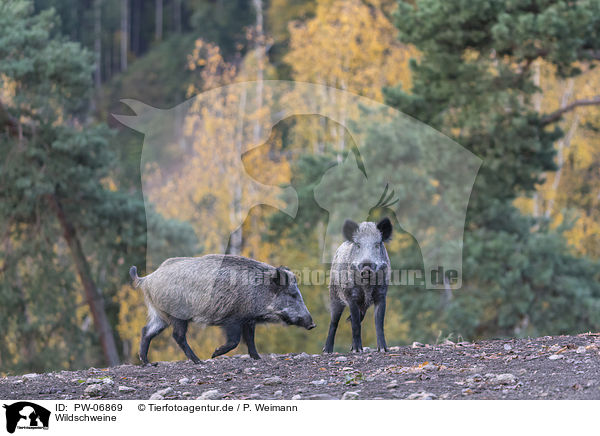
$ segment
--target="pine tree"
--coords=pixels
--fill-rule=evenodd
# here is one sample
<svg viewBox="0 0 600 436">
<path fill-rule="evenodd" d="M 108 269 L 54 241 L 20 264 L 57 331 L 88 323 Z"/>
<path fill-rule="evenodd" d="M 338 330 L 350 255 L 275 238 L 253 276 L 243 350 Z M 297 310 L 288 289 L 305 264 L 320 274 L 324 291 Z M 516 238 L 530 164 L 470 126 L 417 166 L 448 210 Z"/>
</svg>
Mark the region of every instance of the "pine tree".
<svg viewBox="0 0 600 436">
<path fill-rule="evenodd" d="M 561 235 L 548 229 L 545 221 L 521 214 L 512 203 L 518 195 L 532 195 L 544 172 L 554 170 L 554 144 L 563 134 L 556 124 L 564 114 L 599 99 L 573 102 L 565 108 L 549 113 L 540 113 L 535 110 L 533 99 L 538 90 L 533 81 L 532 65 L 539 59 L 554 66 L 560 77 L 574 77 L 580 73 L 579 64 L 597 59 L 600 46 L 600 3 L 593 1 L 500 1 L 496 2 L 451 0 L 447 1 L 424 0 L 413 3 L 400 3 L 395 17 L 402 42 L 414 44 L 421 53 L 420 59 L 412 62 L 413 86 L 407 92 L 398 87 L 385 91 L 388 103 L 449 135 L 484 160 L 471 197 L 465 240 L 465 287 L 449 299 L 412 292 L 405 294 L 406 309 L 415 324 L 420 323 L 419 333 L 430 337 L 437 332 L 422 327 L 430 320 L 434 328 L 445 329 L 471 337 L 522 334 L 556 334 L 598 328 L 600 296 L 595 265 L 587 259 L 574 256 Z"/>
</svg>

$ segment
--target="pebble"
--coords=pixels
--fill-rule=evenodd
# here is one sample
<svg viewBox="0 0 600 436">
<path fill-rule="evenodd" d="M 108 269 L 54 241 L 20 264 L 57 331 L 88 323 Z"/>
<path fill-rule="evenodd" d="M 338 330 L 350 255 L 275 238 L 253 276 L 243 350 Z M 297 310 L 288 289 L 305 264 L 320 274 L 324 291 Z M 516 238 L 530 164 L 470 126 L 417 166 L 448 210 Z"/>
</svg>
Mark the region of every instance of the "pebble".
<svg viewBox="0 0 600 436">
<path fill-rule="evenodd" d="M 173 388 L 169 387 L 168 387 L 154 393 L 150 398 L 151 399 L 162 399 L 173 392 Z M 162 398 L 157 398 L 160 397 Z"/>
<path fill-rule="evenodd" d="M 484 379 L 483 378 L 480 374 L 473 374 L 472 376 L 467 378 L 466 381 L 466 382 L 471 384 L 474 383 L 480 382 Z M 486 377 L 491 378 L 491 377 L 495 377 L 495 375 L 491 374 L 486 375 Z"/>
<path fill-rule="evenodd" d="M 337 398 L 329 394 L 312 394 L 314 395 L 310 395 L 307 399 L 312 400 L 337 400 Z"/>
<path fill-rule="evenodd" d="M 27 373 L 29 374 L 24 374 L 22 377 L 26 379 L 31 379 L 36 378 L 41 376 L 41 374 L 33 373 Z"/>
<path fill-rule="evenodd" d="M 250 359 L 250 358 L 249 354 L 243 354 L 238 357 L 241 359 Z"/>
<path fill-rule="evenodd" d="M 103 383 L 103 380 L 96 378 L 89 378 L 84 382 L 87 384 L 96 384 Z"/>
<path fill-rule="evenodd" d="M 185 392 L 183 392 L 182 395 L 184 397 L 188 397 L 192 395 L 192 393 L 187 391 Z"/>
<path fill-rule="evenodd" d="M 348 359 L 348 358 L 344 356 L 339 356 L 341 357 L 337 357 L 335 360 L 339 362 L 347 361 Z"/>
<path fill-rule="evenodd" d="M 436 398 L 437 398 L 435 394 L 423 391 L 423 392 L 414 393 L 409 395 L 407 398 L 409 400 L 432 400 Z"/>
<path fill-rule="evenodd" d="M 278 376 L 273 376 L 275 377 L 271 377 L 267 378 L 263 381 L 264 385 L 271 386 L 275 385 L 282 384 L 282 379 Z"/>
<path fill-rule="evenodd" d="M 425 346 L 425 345 L 419 342 L 416 341 L 412 343 L 412 348 L 424 348 Z"/>
<path fill-rule="evenodd" d="M 576 353 L 579 354 L 583 354 L 587 352 L 586 347 L 582 346 L 580 346 L 576 349 Z"/>
<path fill-rule="evenodd" d="M 358 392 L 352 391 L 346 391 L 341 398 L 341 400 L 356 400 L 360 397 L 359 396 Z"/>
<path fill-rule="evenodd" d="M 101 384 L 100 384 L 91 384 L 84 389 L 84 394 L 85 394 L 89 396 L 102 396 L 105 392 L 106 394 L 105 385 Z"/>
<path fill-rule="evenodd" d="M 311 381 L 310 383 L 314 385 L 324 385 L 328 382 L 324 379 L 320 379 L 320 380 Z"/>
<path fill-rule="evenodd" d="M 491 381 L 493 384 L 506 385 L 511 385 L 516 383 L 516 378 L 513 374 L 509 373 L 505 373 L 501 374 L 497 374 Z"/>
<path fill-rule="evenodd" d="M 294 395 L 291 398 L 291 400 L 301 400 L 302 398 L 302 396 L 298 394 Z"/>
<path fill-rule="evenodd" d="M 201 396 L 197 397 L 198 400 L 217 400 L 222 399 L 223 395 L 218 391 L 220 390 L 209 390 L 204 392 Z"/>
<path fill-rule="evenodd" d="M 281 397 L 283 395 L 283 391 L 282 390 L 278 390 L 274 392 L 274 396 L 277 397 Z"/>
<path fill-rule="evenodd" d="M 164 398 L 163 396 L 157 393 L 153 393 L 150 397 L 149 400 L 163 400 Z"/>
<path fill-rule="evenodd" d="M 504 347 L 503 345 L 504 350 L 508 351 L 512 350 L 512 346 L 508 344 L 504 344 Z"/>
<path fill-rule="evenodd" d="M 558 360 L 564 358 L 564 355 L 560 354 L 553 354 L 548 357 L 549 360 Z"/>
<path fill-rule="evenodd" d="M 184 385 L 189 383 L 190 382 L 189 378 L 185 377 L 183 378 L 182 378 L 178 381 L 180 385 Z"/>
<path fill-rule="evenodd" d="M 119 392 L 131 392 L 135 391 L 135 388 L 126 386 L 119 386 L 118 389 Z"/>
<path fill-rule="evenodd" d="M 303 352 L 293 357 L 293 359 L 299 360 L 297 359 L 302 359 L 310 357 L 307 353 Z"/>
<path fill-rule="evenodd" d="M 387 385 L 386 384 L 386 389 L 393 389 L 398 388 L 399 385 L 397 380 L 394 380 Z"/>
</svg>

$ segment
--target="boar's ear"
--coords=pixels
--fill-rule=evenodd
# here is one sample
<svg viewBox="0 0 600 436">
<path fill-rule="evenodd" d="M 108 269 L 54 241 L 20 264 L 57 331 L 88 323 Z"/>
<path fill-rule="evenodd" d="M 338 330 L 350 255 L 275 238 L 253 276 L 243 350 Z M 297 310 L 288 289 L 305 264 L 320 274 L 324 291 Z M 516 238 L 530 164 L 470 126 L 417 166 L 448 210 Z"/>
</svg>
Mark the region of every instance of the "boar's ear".
<svg viewBox="0 0 600 436">
<path fill-rule="evenodd" d="M 280 267 L 276 268 L 275 272 L 271 279 L 272 283 L 276 285 L 278 287 L 283 287 L 288 285 L 288 276 L 284 269 L 285 268 Z"/>
<path fill-rule="evenodd" d="M 347 241 L 353 242 L 353 237 L 354 233 L 358 230 L 358 224 L 352 220 L 346 219 L 344 222 L 342 229 L 342 232 Z"/>
<path fill-rule="evenodd" d="M 392 226 L 391 222 L 389 218 L 385 217 L 377 223 L 377 227 L 380 232 L 381 232 L 382 236 L 382 241 L 387 243 L 390 239 L 392 234 Z"/>
</svg>

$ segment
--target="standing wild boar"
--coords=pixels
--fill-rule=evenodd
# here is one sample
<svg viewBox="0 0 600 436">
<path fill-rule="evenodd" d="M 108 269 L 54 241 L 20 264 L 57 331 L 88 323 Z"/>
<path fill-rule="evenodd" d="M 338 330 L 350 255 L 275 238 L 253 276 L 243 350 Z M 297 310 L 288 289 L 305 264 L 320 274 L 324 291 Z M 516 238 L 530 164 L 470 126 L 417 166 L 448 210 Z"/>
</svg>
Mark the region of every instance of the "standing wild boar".
<svg viewBox="0 0 600 436">
<path fill-rule="evenodd" d="M 370 304 L 375 304 L 375 322 L 378 350 L 387 351 L 384 333 L 384 321 L 387 289 L 390 276 L 390 262 L 384 243 L 390 240 L 392 232 L 392 224 L 388 218 L 384 218 L 376 224 L 372 222 L 363 222 L 358 224 L 350 220 L 345 220 L 342 231 L 346 240 L 338 247 L 333 260 L 330 277 L 330 300 L 331 320 L 328 336 L 323 351 L 329 353 L 333 352 L 334 340 L 340 318 L 346 305 L 350 310 L 350 317 L 352 328 L 352 351 L 362 352 L 361 323 Z"/>
<path fill-rule="evenodd" d="M 254 343 L 255 325 L 259 323 L 278 322 L 304 327 L 309 330 L 315 327 L 311 316 L 303 301 L 294 274 L 285 267 L 276 267 L 254 260 L 234 255 L 208 255 L 201 257 L 184 257 L 167 259 L 152 273 L 144 277 L 138 277 L 136 266 L 130 268 L 133 286 L 142 288 L 148 310 L 148 322 L 142 331 L 139 355 L 144 364 L 148 363 L 147 355 L 150 341 L 164 330 L 170 323 L 173 327 L 173 337 L 189 359 L 196 363 L 200 361 L 188 344 L 186 338 L 188 322 L 192 321 L 200 324 L 222 326 L 226 335 L 226 343 L 214 351 L 213 358 L 228 352 L 238 346 L 241 337 L 246 342 L 250 356 L 255 359 L 260 359 Z"/>
</svg>

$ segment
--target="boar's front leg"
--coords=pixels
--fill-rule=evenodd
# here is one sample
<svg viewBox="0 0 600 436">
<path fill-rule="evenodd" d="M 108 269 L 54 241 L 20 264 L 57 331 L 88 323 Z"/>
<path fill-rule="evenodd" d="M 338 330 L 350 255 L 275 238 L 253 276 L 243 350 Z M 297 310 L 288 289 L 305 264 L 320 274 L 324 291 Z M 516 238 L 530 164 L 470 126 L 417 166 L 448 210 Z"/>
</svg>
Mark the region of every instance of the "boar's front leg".
<svg viewBox="0 0 600 436">
<path fill-rule="evenodd" d="M 246 322 L 242 328 L 242 334 L 244 342 L 247 344 L 248 350 L 249 355 L 254 359 L 260 359 L 260 356 L 257 351 L 254 340 L 255 336 L 255 321 Z"/>
<path fill-rule="evenodd" d="M 240 341 L 242 328 L 240 323 L 230 323 L 223 327 L 225 331 L 226 337 L 226 344 L 223 345 L 215 350 L 212 356 L 214 358 L 226 353 L 232 350 L 237 347 Z"/>
<path fill-rule="evenodd" d="M 351 351 L 358 352 L 362 352 L 363 350 L 362 346 L 361 331 L 361 311 L 356 301 L 351 299 L 349 302 L 350 316 L 352 328 L 352 347 Z"/>
<path fill-rule="evenodd" d="M 377 341 L 378 351 L 388 351 L 385 338 L 384 331 L 384 321 L 386 306 L 386 290 L 384 289 L 374 294 L 375 316 L 375 325 Z"/>
<path fill-rule="evenodd" d="M 197 364 L 200 363 L 200 360 L 195 354 L 187 342 L 186 337 L 188 325 L 188 321 L 175 318 L 172 318 L 173 332 L 172 336 L 188 358 Z"/>
<path fill-rule="evenodd" d="M 326 353 L 333 353 L 334 341 L 335 337 L 340 318 L 343 312 L 345 307 L 343 303 L 339 301 L 332 299 L 331 304 L 331 319 L 330 324 L 329 331 L 323 351 Z"/>
</svg>

